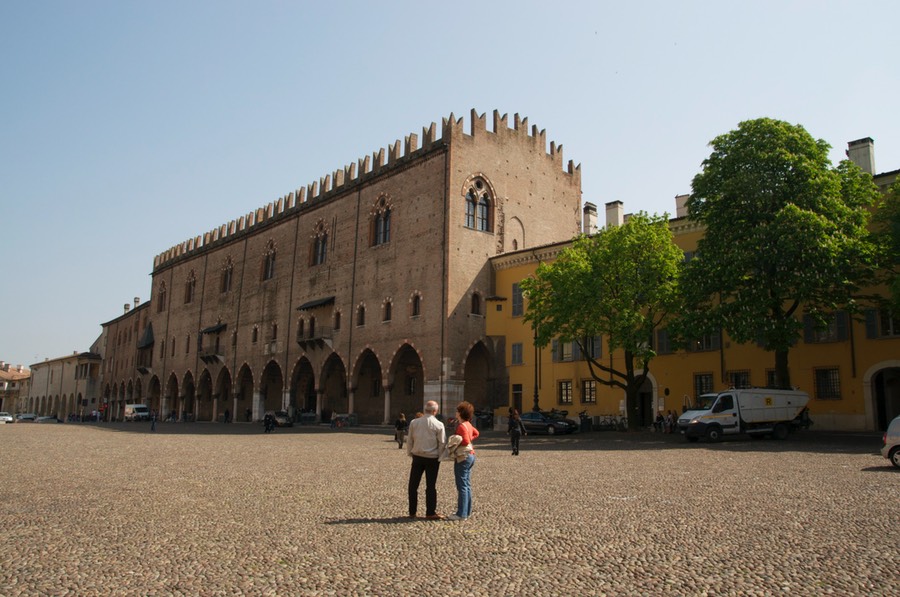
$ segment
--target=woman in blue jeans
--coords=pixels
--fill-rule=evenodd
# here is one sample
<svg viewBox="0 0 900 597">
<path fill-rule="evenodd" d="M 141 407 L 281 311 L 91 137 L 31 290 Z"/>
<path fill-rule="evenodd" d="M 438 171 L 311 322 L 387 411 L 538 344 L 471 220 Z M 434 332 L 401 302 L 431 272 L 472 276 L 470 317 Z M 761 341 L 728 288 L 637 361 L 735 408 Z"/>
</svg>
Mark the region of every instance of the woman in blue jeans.
<svg viewBox="0 0 900 597">
<path fill-rule="evenodd" d="M 475 462 L 474 446 L 463 459 L 456 461 L 454 465 L 455 480 L 458 493 L 458 503 L 457 512 L 449 516 L 447 520 L 465 520 L 471 515 L 473 500 L 471 484 L 471 471 Z M 479 437 L 479 432 L 471 423 L 474 413 L 474 408 L 471 403 L 464 401 L 457 406 L 457 412 L 459 423 L 456 429 L 456 434 L 461 436 L 460 448 L 464 449 L 468 446 L 472 446 L 472 442 Z"/>
</svg>

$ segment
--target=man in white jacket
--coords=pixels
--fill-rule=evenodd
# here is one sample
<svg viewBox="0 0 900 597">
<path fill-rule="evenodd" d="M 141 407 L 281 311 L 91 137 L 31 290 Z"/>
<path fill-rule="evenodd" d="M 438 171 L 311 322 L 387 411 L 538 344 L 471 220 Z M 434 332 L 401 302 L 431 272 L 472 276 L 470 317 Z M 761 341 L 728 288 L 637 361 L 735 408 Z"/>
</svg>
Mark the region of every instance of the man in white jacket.
<svg viewBox="0 0 900 597">
<path fill-rule="evenodd" d="M 424 416 L 412 420 L 409 424 L 407 444 L 407 453 L 412 459 L 408 488 L 409 510 L 409 518 L 417 517 L 418 491 L 423 473 L 426 478 L 426 519 L 442 519 L 441 515 L 436 512 L 437 502 L 436 482 L 439 470 L 441 454 L 446 444 L 446 434 L 444 424 L 436 418 L 439 407 L 436 401 L 428 401 L 425 405 Z"/>
</svg>

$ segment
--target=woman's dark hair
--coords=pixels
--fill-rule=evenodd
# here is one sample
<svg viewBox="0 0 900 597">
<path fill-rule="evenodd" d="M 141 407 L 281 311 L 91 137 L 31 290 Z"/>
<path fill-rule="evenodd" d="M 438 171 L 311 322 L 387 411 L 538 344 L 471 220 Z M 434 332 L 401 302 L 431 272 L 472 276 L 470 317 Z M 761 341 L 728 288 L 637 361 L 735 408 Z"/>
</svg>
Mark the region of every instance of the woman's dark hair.
<svg viewBox="0 0 900 597">
<path fill-rule="evenodd" d="M 519 419 L 520 417 L 520 413 L 515 409 L 511 409 L 511 418 L 515 419 Z"/>
<path fill-rule="evenodd" d="M 474 408 L 472 404 L 466 401 L 462 401 L 457 407 L 457 411 L 459 418 L 465 421 L 471 421 L 474 414 Z"/>
</svg>

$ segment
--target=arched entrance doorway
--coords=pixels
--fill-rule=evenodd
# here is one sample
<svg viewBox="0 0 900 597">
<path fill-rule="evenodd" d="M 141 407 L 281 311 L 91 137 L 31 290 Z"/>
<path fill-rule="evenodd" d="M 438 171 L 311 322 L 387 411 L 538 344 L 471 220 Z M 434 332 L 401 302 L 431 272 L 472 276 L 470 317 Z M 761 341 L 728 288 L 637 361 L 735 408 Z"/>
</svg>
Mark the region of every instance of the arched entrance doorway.
<svg viewBox="0 0 900 597">
<path fill-rule="evenodd" d="M 396 353 L 389 377 L 392 381 L 391 388 L 391 400 L 389 416 L 390 422 L 402 412 L 406 414 L 407 420 L 411 420 L 417 411 L 422 411 L 424 407 L 424 369 L 419 355 L 412 346 L 406 344 Z M 450 416 L 446 412 L 444 416 Z"/>
<path fill-rule="evenodd" d="M 878 371 L 872 378 L 872 388 L 875 411 L 876 430 L 885 431 L 891 420 L 900 415 L 900 367 L 888 367 Z"/>
<path fill-rule="evenodd" d="M 253 397 L 253 376 L 249 367 L 245 364 L 240 370 L 238 374 L 235 398 L 235 412 L 232 420 L 251 421 L 253 417 L 252 403 Z"/>
<path fill-rule="evenodd" d="M 230 373 L 227 369 L 223 368 L 218 375 L 214 397 L 220 406 L 218 410 L 223 413 L 223 421 L 227 410 L 228 421 L 233 420 L 235 413 L 231 413 L 232 403 L 232 382 Z"/>
<path fill-rule="evenodd" d="M 134 403 L 143 404 L 145 399 L 142 380 L 139 378 L 135 380 L 134 389 Z M 120 420 L 124 418 L 124 403 L 118 402 L 115 414 L 115 419 Z"/>
<path fill-rule="evenodd" d="M 323 421 L 329 420 L 332 412 L 345 413 L 349 412 L 349 402 L 347 393 L 346 370 L 344 364 L 336 354 L 332 353 L 325 363 L 321 377 L 320 390 L 322 395 L 321 416 Z"/>
<path fill-rule="evenodd" d="M 179 413 L 181 421 L 190 421 L 195 420 L 196 415 L 195 406 L 196 390 L 193 375 L 190 371 L 185 374 L 182 386 L 182 396 L 183 400 L 182 409 Z"/>
<path fill-rule="evenodd" d="M 640 427 L 646 428 L 652 425 L 656 415 L 653 409 L 654 397 L 653 382 L 648 376 L 644 381 L 638 392 L 638 409 L 636 415 L 638 419 L 638 423 Z"/>
<path fill-rule="evenodd" d="M 197 401 L 197 421 L 213 421 L 215 418 L 215 412 L 212 387 L 212 380 L 209 372 L 206 368 L 202 373 L 198 383 L 196 399 Z"/>
<path fill-rule="evenodd" d="M 354 409 L 360 423 L 371 424 L 381 424 L 384 419 L 384 399 L 382 385 L 381 367 L 377 358 L 371 350 L 367 349 L 363 352 L 357 364 L 356 379 L 354 394 Z"/>
<path fill-rule="evenodd" d="M 277 411 L 282 410 L 282 397 L 284 384 L 282 372 L 280 366 L 274 361 L 270 361 L 263 371 L 261 382 L 261 387 L 262 413 L 269 411 Z"/>
<path fill-rule="evenodd" d="M 157 415 L 158 418 L 161 413 L 161 384 L 159 378 L 154 375 L 150 381 L 148 389 L 149 402 L 148 404 L 151 412 Z M 124 417 L 124 410 L 120 411 L 120 416 Z"/>
<path fill-rule="evenodd" d="M 179 400 L 177 379 L 174 373 L 169 377 L 166 389 L 166 393 L 164 407 L 168 412 L 162 413 L 164 420 L 177 420 L 176 417 L 180 410 L 181 401 Z"/>
<path fill-rule="evenodd" d="M 314 373 L 311 364 L 307 358 L 303 357 L 297 363 L 294 368 L 291 379 L 289 410 L 293 409 L 293 416 L 297 413 L 316 413 L 316 397 Z"/>
<path fill-rule="evenodd" d="M 490 355 L 483 342 L 477 342 L 470 350 L 466 358 L 464 378 L 463 399 L 471 403 L 478 410 L 493 410 L 494 406 L 492 381 L 490 370 Z"/>
</svg>

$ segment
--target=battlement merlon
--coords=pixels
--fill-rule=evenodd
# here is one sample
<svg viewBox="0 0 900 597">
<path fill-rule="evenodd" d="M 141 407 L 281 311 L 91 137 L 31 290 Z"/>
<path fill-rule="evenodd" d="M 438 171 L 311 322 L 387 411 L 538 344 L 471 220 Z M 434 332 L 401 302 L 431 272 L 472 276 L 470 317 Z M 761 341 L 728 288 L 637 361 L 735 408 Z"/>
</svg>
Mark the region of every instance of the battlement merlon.
<svg viewBox="0 0 900 597">
<path fill-rule="evenodd" d="M 546 130 L 532 126 L 529 135 L 528 118 L 521 118 L 518 113 L 514 114 L 512 129 L 507 114 L 500 115 L 499 110 L 492 110 L 492 130 L 488 130 L 486 113 L 479 114 L 474 108 L 470 113 L 469 135 L 463 129 L 463 117 L 457 119 L 453 113 L 442 119 L 441 134 L 438 138 L 435 122 L 423 128 L 421 136 L 422 146 L 418 144 L 419 136 L 413 133 L 405 137 L 402 146 L 399 140 L 373 153 L 304 186 L 267 205 L 162 252 L 154 258 L 154 270 L 183 255 L 200 249 L 207 245 L 221 241 L 271 219 L 300 208 L 305 204 L 321 199 L 346 187 L 376 175 L 395 164 L 429 151 L 437 145 L 450 145 L 456 137 L 474 140 L 491 138 L 514 139 L 526 139 L 562 169 L 563 165 L 562 145 L 551 141 L 548 153 L 546 142 Z M 570 160 L 565 171 L 573 177 L 573 184 L 581 185 L 581 165 L 576 165 Z"/>
</svg>

